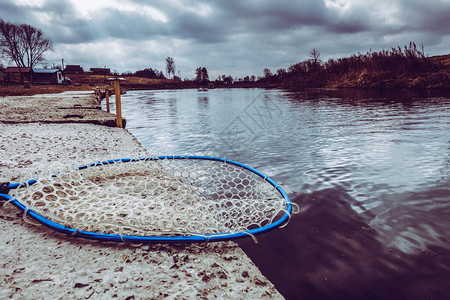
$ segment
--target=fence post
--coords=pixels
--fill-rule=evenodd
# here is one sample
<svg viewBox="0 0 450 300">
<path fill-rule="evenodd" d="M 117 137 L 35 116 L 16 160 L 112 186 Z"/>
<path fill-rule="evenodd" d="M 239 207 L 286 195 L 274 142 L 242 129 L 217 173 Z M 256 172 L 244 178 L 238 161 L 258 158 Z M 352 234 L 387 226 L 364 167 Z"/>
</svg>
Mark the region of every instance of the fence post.
<svg viewBox="0 0 450 300">
<path fill-rule="evenodd" d="M 101 91 L 99 87 L 98 86 L 94 89 L 95 91 L 95 95 L 97 99 L 97 101 L 100 105 L 101 103 Z"/>
<path fill-rule="evenodd" d="M 109 96 L 109 86 L 107 86 L 106 89 L 105 94 L 106 104 L 106 108 L 107 112 L 110 112 Z"/>
<path fill-rule="evenodd" d="M 117 79 L 114 80 L 115 92 L 116 111 L 116 113 L 117 127 L 122 128 L 122 116 L 121 111 L 120 86 L 120 81 Z"/>
<path fill-rule="evenodd" d="M 122 122 L 121 103 L 120 85 L 120 81 L 126 80 L 122 78 L 108 78 L 108 81 L 114 81 L 115 102 L 116 106 L 116 123 L 118 128 L 123 128 Z"/>
</svg>

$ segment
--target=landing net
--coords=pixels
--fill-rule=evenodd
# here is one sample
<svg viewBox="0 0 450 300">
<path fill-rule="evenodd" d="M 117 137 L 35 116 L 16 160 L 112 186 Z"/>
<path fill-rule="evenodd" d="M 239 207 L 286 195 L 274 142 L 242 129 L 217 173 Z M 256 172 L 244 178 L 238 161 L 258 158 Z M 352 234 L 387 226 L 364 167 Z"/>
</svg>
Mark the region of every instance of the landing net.
<svg viewBox="0 0 450 300">
<path fill-rule="evenodd" d="M 24 211 L 24 217 L 29 216 L 43 224 L 59 231 L 75 236 L 93 239 L 136 242 L 195 242 L 224 240 L 252 236 L 284 225 L 288 220 L 292 211 L 292 204 L 284 190 L 271 179 L 253 168 L 233 161 L 214 157 L 200 156 L 161 156 L 150 158 L 109 160 L 79 167 L 67 167 L 54 174 L 9 185 L 10 190 L 9 195 L 0 195 L 7 200 Z"/>
</svg>

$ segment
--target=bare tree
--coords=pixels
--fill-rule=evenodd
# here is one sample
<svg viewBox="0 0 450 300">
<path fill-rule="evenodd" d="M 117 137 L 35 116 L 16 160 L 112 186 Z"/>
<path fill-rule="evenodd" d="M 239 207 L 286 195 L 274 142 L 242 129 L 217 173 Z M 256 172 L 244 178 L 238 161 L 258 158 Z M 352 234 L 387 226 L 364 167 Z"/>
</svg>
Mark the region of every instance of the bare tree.
<svg viewBox="0 0 450 300">
<path fill-rule="evenodd" d="M 19 69 L 26 67 L 32 68 L 44 59 L 44 53 L 49 50 L 53 50 L 53 44 L 50 38 L 46 37 L 43 32 L 39 29 L 30 25 L 13 23 L 0 19 L 0 53 L 8 59 L 14 61 Z"/>
<path fill-rule="evenodd" d="M 313 48 L 310 53 L 311 60 L 312 64 L 312 68 L 313 70 L 317 70 L 320 66 L 321 62 L 320 57 L 320 52 L 315 48 Z"/>
<path fill-rule="evenodd" d="M 170 78 L 170 74 L 175 74 L 175 65 L 174 61 L 172 57 L 167 57 L 166 60 L 166 69 L 168 74 L 169 80 Z"/>
<path fill-rule="evenodd" d="M 196 74 L 196 78 L 194 79 L 198 82 L 200 82 L 202 79 L 202 67 L 198 67 L 195 72 Z"/>
<path fill-rule="evenodd" d="M 314 48 L 310 51 L 310 55 L 313 60 L 317 62 L 320 58 L 320 52 L 315 48 Z"/>
</svg>

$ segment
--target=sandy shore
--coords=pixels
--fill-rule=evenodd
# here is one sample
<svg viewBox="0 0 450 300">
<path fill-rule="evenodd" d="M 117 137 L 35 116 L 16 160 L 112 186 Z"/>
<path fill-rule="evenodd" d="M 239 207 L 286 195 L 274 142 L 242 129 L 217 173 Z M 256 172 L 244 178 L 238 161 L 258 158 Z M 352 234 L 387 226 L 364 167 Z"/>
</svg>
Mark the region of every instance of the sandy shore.
<svg viewBox="0 0 450 300">
<path fill-rule="evenodd" d="M 135 247 L 124 244 L 91 241 L 69 237 L 46 228 L 25 223 L 15 207 L 2 205 L 0 215 L 1 271 L 0 298 L 25 299 L 147 299 L 155 298 L 182 299 L 204 298 L 237 299 L 283 298 L 245 254 L 234 242 L 225 242 L 196 245 L 146 245 Z M 149 155 L 146 151 L 127 130 L 97 124 L 111 124 L 111 116 L 91 106 L 96 106 L 92 95 L 67 93 L 63 94 L 31 97 L 0 97 L 0 181 L 16 182 L 23 174 L 39 174 L 43 171 L 74 163 L 84 163 L 105 159 Z M 56 107 L 58 114 L 52 114 Z M 98 122 L 99 118 L 107 122 Z M 66 117 L 68 115 L 83 117 Z"/>
</svg>

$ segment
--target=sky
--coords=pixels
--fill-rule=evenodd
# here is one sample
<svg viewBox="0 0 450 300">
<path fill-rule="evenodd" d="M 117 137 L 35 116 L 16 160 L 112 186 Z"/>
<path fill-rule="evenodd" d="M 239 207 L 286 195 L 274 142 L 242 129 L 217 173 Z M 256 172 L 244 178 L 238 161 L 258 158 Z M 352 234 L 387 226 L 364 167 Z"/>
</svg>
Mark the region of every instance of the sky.
<svg viewBox="0 0 450 300">
<path fill-rule="evenodd" d="M 230 75 L 237 78 L 249 75 L 262 76 L 264 68 L 268 68 L 273 72 L 309 58 L 312 48 L 318 49 L 322 60 L 347 56 L 361 52 L 374 51 L 407 45 L 411 41 L 424 46 L 426 55 L 450 54 L 450 0 L 258 0 L 96 0 L 0 0 L 0 18 L 9 22 L 30 24 L 42 30 L 54 42 L 54 50 L 45 54 L 45 64 L 61 64 L 61 58 L 68 64 L 80 65 L 86 70 L 92 67 L 107 67 L 119 73 L 150 68 L 165 71 L 165 59 L 169 56 L 174 58 L 177 75 L 183 79 L 193 78 L 197 67 L 206 67 L 212 80 L 219 75 Z M 3 59 L 4 66 L 10 64 Z"/>
</svg>

